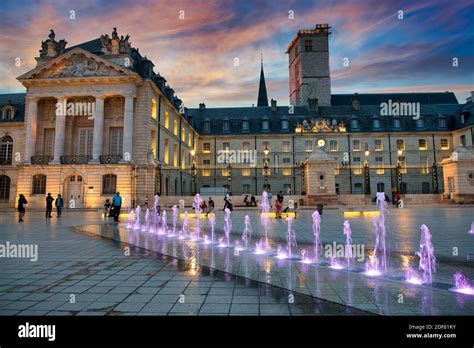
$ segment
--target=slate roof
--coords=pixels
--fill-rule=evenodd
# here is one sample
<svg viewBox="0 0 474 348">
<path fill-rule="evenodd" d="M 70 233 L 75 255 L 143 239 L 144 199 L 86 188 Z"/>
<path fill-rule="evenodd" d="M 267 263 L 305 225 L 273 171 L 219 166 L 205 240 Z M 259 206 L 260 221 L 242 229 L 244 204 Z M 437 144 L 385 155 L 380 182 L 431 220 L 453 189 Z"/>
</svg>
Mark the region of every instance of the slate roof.
<svg viewBox="0 0 474 348">
<path fill-rule="evenodd" d="M 390 99 L 394 102 L 418 102 L 422 104 L 459 104 L 454 92 L 428 92 L 426 93 L 392 93 L 370 94 L 335 94 L 331 95 L 331 105 L 335 106 L 340 105 L 351 105 L 353 100 L 358 100 L 361 105 L 380 105 L 380 103 L 385 102 Z"/>
</svg>

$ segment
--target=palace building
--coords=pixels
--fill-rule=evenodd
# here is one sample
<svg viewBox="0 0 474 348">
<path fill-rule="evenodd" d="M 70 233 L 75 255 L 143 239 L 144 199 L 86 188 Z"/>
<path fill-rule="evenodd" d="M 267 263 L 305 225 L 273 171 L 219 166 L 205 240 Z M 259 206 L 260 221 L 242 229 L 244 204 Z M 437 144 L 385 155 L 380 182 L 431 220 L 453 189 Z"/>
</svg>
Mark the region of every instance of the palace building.
<svg viewBox="0 0 474 348">
<path fill-rule="evenodd" d="M 0 94 L 0 200 L 4 206 L 14 206 L 20 192 L 26 195 L 31 207 L 43 207 L 46 193 L 62 194 L 70 208 L 98 208 L 117 191 L 121 191 L 126 207 L 152 199 L 154 192 L 161 192 L 162 196 L 188 196 L 204 188 L 227 188 L 237 195 L 252 193 L 259 196 L 264 187 L 272 191 L 302 197 L 305 205 L 321 201 L 347 203 L 364 201 L 379 191 L 404 194 L 413 201 L 434 202 L 450 199 L 460 203 L 474 201 L 474 119 L 473 96 L 461 105 L 452 92 L 428 93 L 332 94 L 329 61 L 328 24 L 319 24 L 313 29 L 299 31 L 288 47 L 289 67 L 289 106 L 280 106 L 272 99 L 269 106 L 262 61 L 256 107 L 208 108 L 203 102 L 195 109 L 186 109 L 164 77 L 154 71 L 154 63 L 130 45 L 129 36 L 119 36 L 116 29 L 108 35 L 68 48 L 65 40 L 56 41 L 54 30 L 42 44 L 36 67 L 17 78 L 26 87 L 26 94 Z M 232 161 L 232 156 L 220 155 L 241 149 L 255 154 L 253 163 L 247 160 Z"/>
</svg>

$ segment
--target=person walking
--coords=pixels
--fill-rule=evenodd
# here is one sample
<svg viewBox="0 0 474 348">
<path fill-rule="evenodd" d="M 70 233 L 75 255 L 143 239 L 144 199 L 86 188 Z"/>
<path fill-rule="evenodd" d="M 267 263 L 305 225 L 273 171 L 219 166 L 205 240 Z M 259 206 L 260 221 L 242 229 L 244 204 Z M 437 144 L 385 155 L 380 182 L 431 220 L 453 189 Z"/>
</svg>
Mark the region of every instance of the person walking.
<svg viewBox="0 0 474 348">
<path fill-rule="evenodd" d="M 51 193 L 48 193 L 46 199 L 46 212 L 45 216 L 48 220 L 48 218 L 52 218 L 51 214 L 52 212 L 53 203 L 54 199 L 51 195 Z"/>
<path fill-rule="evenodd" d="M 121 210 L 122 201 L 122 197 L 120 196 L 120 192 L 117 192 L 115 196 L 113 197 L 112 202 L 114 213 L 114 221 L 119 222 L 120 208 Z"/>
<path fill-rule="evenodd" d="M 207 217 L 209 213 L 214 212 L 215 204 L 212 198 L 213 197 L 209 197 L 208 204 L 208 212 L 206 213 L 206 217 Z"/>
<path fill-rule="evenodd" d="M 26 210 L 26 204 L 28 203 L 24 195 L 22 194 L 19 195 L 18 203 L 18 207 L 17 207 L 19 214 L 19 222 L 23 222 L 23 218 L 25 214 Z"/>
<path fill-rule="evenodd" d="M 62 209 L 64 204 L 63 197 L 62 199 L 61 194 L 58 194 L 56 201 L 55 199 L 55 204 L 57 212 L 57 216 L 58 218 L 61 217 L 62 213 Z"/>
<path fill-rule="evenodd" d="M 284 196 L 282 191 L 280 190 L 278 194 L 277 195 L 277 199 L 281 206 L 283 206 Z"/>
</svg>

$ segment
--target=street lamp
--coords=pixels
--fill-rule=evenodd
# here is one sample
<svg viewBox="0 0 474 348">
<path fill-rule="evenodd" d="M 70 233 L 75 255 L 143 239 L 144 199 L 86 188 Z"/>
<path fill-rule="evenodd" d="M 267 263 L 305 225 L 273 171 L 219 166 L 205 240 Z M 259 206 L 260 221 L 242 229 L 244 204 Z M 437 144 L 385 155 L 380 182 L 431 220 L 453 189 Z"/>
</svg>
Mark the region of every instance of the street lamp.
<svg viewBox="0 0 474 348">
<path fill-rule="evenodd" d="M 264 173 L 265 181 L 264 188 L 267 188 L 268 186 L 268 174 L 269 168 L 268 157 L 267 159 L 269 152 L 268 146 L 266 143 L 264 151 L 265 156 L 264 161 Z"/>
<path fill-rule="evenodd" d="M 396 169 L 397 183 L 397 193 L 402 193 L 400 192 L 401 188 L 402 180 L 401 156 L 403 155 L 403 151 L 402 149 L 398 149 L 397 154 L 397 165 Z"/>
<path fill-rule="evenodd" d="M 196 194 L 197 189 L 196 186 L 196 172 L 195 157 L 195 151 L 194 149 L 190 151 L 192 158 L 192 173 L 193 191 L 194 191 L 193 194 Z"/>
<path fill-rule="evenodd" d="M 370 186 L 370 171 L 368 163 L 368 157 L 370 154 L 370 152 L 368 148 L 368 144 L 366 142 L 365 147 L 365 154 L 364 169 L 365 193 L 366 195 L 370 195 L 371 191 Z"/>
<path fill-rule="evenodd" d="M 232 191 L 232 186 L 231 188 L 232 182 L 232 167 L 230 163 L 229 163 L 227 167 L 228 173 L 228 180 L 229 190 Z"/>
</svg>

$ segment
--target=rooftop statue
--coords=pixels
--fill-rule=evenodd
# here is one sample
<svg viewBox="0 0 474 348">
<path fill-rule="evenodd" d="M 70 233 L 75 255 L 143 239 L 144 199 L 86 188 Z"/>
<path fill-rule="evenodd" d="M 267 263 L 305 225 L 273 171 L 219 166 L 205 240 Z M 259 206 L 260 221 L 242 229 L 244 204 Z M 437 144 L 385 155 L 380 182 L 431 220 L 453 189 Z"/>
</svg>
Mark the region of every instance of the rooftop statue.
<svg viewBox="0 0 474 348">
<path fill-rule="evenodd" d="M 124 38 L 123 34 L 119 37 L 116 26 L 114 27 L 112 33 L 112 38 L 107 34 L 101 35 L 100 40 L 102 47 L 102 52 L 109 54 L 130 54 L 131 49 L 130 36 L 127 34 Z"/>
<path fill-rule="evenodd" d="M 41 42 L 41 48 L 39 52 L 41 58 L 52 57 L 50 58 L 56 57 L 64 53 L 65 48 L 67 44 L 67 41 L 63 39 L 59 41 L 59 42 L 55 40 L 55 33 L 53 29 L 51 29 L 47 40 Z"/>
</svg>

